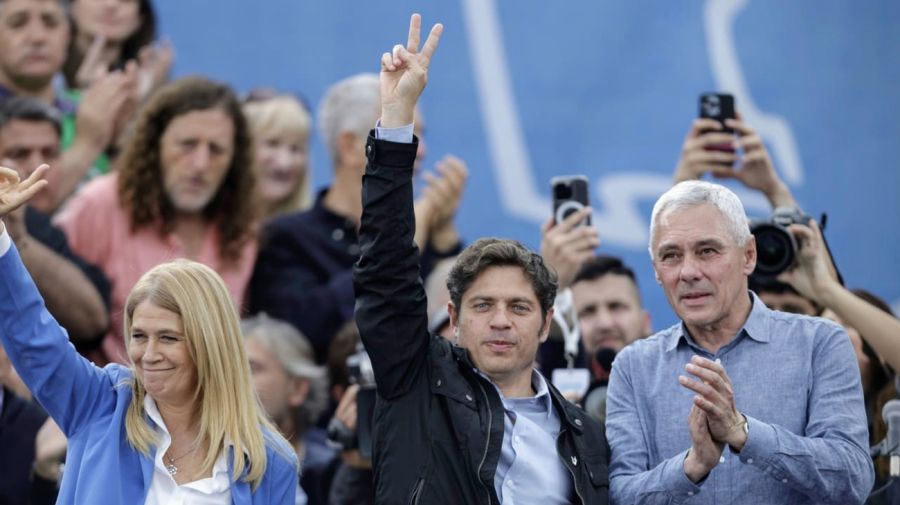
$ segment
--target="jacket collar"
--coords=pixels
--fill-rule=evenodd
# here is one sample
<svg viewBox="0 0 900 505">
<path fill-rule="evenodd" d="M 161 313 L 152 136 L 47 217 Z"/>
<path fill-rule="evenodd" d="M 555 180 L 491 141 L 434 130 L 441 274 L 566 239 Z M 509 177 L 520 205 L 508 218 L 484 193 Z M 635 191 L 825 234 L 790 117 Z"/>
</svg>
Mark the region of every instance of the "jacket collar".
<svg viewBox="0 0 900 505">
<path fill-rule="evenodd" d="M 553 404 L 560 416 L 561 422 L 580 434 L 583 432 L 584 416 L 586 415 L 565 399 L 552 383 L 544 378 L 544 382 L 547 386 Z M 451 343 L 451 351 L 460 365 L 468 370 L 476 370 L 466 349 Z M 533 371 L 538 374 L 541 372 Z"/>
<path fill-rule="evenodd" d="M 557 411 L 560 415 L 561 422 L 574 431 L 579 434 L 583 433 L 586 414 L 566 399 L 563 396 L 550 381 L 546 381 L 553 403 Z"/>
</svg>

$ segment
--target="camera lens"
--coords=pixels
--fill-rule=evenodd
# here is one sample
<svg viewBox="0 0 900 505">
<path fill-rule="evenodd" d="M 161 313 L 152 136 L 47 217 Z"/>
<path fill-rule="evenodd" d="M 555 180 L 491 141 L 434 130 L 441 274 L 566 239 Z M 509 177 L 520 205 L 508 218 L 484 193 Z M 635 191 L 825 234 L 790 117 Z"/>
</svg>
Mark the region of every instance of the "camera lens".
<svg viewBox="0 0 900 505">
<path fill-rule="evenodd" d="M 790 268 L 794 261 L 796 248 L 793 236 L 782 227 L 770 224 L 763 224 L 753 227 L 752 232 L 756 238 L 757 254 L 757 262 L 754 274 L 769 277 L 774 277 Z"/>
</svg>

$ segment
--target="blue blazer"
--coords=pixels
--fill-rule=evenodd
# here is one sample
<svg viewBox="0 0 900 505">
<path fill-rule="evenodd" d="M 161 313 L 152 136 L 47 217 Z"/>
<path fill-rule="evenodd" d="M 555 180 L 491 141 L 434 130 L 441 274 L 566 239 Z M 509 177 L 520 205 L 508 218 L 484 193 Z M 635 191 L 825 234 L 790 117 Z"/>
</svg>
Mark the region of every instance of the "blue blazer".
<svg viewBox="0 0 900 505">
<path fill-rule="evenodd" d="M 143 455 L 127 442 L 124 420 L 131 398 L 130 382 L 133 376 L 129 368 L 114 364 L 100 369 L 78 354 L 70 343 L 66 333 L 50 315 L 21 260 L 14 246 L 0 258 L 0 338 L 15 368 L 35 396 L 68 437 L 66 466 L 57 504 L 133 504 L 144 503 L 152 481 L 155 454 Z M 265 475 L 254 493 L 248 483 L 236 479 L 231 486 L 232 504 L 294 504 L 298 478 L 292 449 L 285 444 L 275 449 L 273 440 L 267 436 L 267 465 Z M 229 466 L 234 454 L 229 454 Z"/>
</svg>

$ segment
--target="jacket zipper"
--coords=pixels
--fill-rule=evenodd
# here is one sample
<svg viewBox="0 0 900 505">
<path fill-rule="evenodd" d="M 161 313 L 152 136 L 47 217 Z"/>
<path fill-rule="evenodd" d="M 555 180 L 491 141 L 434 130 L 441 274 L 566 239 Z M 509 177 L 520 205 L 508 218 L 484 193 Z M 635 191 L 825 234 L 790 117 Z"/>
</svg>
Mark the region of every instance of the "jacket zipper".
<svg viewBox="0 0 900 505">
<path fill-rule="evenodd" d="M 487 437 L 482 458 L 478 466 L 477 473 L 478 480 L 484 488 L 487 496 L 487 504 L 492 505 L 492 500 L 490 491 L 481 479 L 480 476 L 481 470 L 485 461 L 489 449 L 492 429 L 492 412 L 488 396 L 483 386 L 479 380 L 478 384 L 481 392 L 485 399 L 485 403 L 488 413 Z"/>
<path fill-rule="evenodd" d="M 564 431 L 558 435 L 557 440 L 557 449 L 558 455 L 560 459 L 564 465 L 569 471 L 572 476 L 573 482 L 573 487 L 582 505 L 587 503 L 584 498 L 580 490 L 578 485 L 578 481 L 574 471 L 569 465 L 563 456 L 561 450 L 561 439 L 563 435 Z"/>
<path fill-rule="evenodd" d="M 410 505 L 417 505 L 419 502 L 421 497 L 421 493 L 424 486 L 425 481 L 424 477 L 419 479 L 413 491 L 412 495 L 410 499 Z"/>
</svg>

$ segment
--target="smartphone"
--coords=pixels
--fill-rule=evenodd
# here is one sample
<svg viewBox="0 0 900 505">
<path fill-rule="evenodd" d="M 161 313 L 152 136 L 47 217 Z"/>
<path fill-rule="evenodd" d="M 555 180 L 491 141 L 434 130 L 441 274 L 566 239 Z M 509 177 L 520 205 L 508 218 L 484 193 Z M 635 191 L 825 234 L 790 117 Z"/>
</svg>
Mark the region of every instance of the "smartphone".
<svg viewBox="0 0 900 505">
<path fill-rule="evenodd" d="M 570 215 L 589 205 L 589 199 L 588 180 L 586 176 L 582 175 L 569 175 L 565 176 L 552 177 L 551 181 L 554 210 L 554 219 L 557 224 L 563 221 Z M 590 225 L 590 216 L 588 216 L 579 224 Z"/>
<path fill-rule="evenodd" d="M 705 93 L 700 95 L 699 102 L 699 118 L 709 118 L 717 120 L 722 124 L 725 132 L 729 133 L 733 133 L 733 129 L 729 127 L 725 124 L 726 119 L 735 119 L 734 97 L 729 94 Z"/>
<path fill-rule="evenodd" d="M 699 102 L 699 117 L 718 120 L 723 127 L 722 132 L 726 133 L 733 134 L 734 130 L 726 125 L 726 119 L 736 119 L 734 101 L 734 97 L 729 94 L 705 93 L 700 95 Z M 734 149 L 730 143 L 707 146 L 706 150 L 712 150 L 733 153 Z"/>
</svg>

